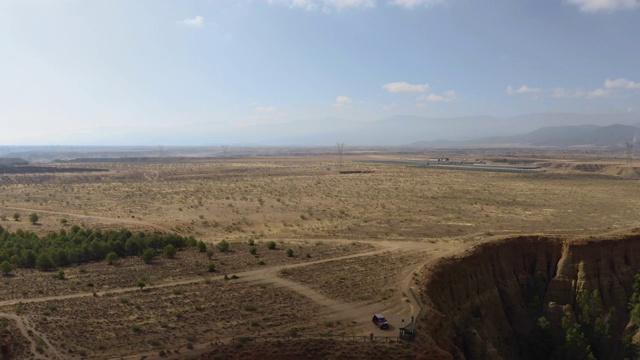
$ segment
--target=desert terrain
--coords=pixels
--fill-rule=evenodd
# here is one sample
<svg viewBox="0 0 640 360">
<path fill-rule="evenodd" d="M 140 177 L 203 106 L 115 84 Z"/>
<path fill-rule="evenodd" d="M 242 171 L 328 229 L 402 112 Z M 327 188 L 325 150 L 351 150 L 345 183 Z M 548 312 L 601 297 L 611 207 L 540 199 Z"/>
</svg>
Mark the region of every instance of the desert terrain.
<svg viewBox="0 0 640 360">
<path fill-rule="evenodd" d="M 474 305 L 465 302 L 470 296 L 451 295 L 449 301 L 439 297 L 455 279 L 445 280 L 443 266 L 485 246 L 521 236 L 543 235 L 557 239 L 585 239 L 631 233 L 640 226 L 640 181 L 632 180 L 622 154 L 614 152 L 503 150 L 452 150 L 447 153 L 347 153 L 340 167 L 337 156 L 324 154 L 214 158 L 150 158 L 140 161 L 90 161 L 80 164 L 46 164 L 63 170 L 26 173 L 4 173 L 0 178 L 0 226 L 7 232 L 28 231 L 42 236 L 77 226 L 84 229 L 116 230 L 126 228 L 132 232 L 175 234 L 203 241 L 207 248 L 185 247 L 172 258 L 158 256 L 148 264 L 137 256 L 122 257 L 111 265 L 104 261 L 84 262 L 49 271 L 17 267 L 0 279 L 0 341 L 11 358 L 38 359 L 181 358 L 203 359 L 284 358 L 465 358 L 451 349 L 463 346 L 442 339 L 456 336 L 455 321 L 436 320 L 446 312 L 444 303 L 453 302 L 475 314 Z M 534 173 L 507 173 L 429 169 L 367 162 L 373 160 L 427 159 L 444 156 L 461 161 L 480 159 L 489 163 L 536 165 L 544 171 Z M 399 326 L 414 316 L 419 332 L 413 342 L 398 340 Z M 391 325 L 387 331 L 376 328 L 370 321 L 374 313 L 385 313 Z M 100 171 L 66 172 L 62 169 L 73 166 Z M 458 270 L 466 282 L 475 270 Z M 230 246 L 223 252 L 218 245 L 223 241 Z M 29 221 L 30 214 L 38 214 L 37 222 Z"/>
</svg>

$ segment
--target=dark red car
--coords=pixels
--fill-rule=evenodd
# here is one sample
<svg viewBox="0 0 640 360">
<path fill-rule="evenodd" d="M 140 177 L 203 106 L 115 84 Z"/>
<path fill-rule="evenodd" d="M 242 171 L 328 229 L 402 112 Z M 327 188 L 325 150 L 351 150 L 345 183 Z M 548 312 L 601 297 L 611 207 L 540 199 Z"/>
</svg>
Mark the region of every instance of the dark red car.
<svg viewBox="0 0 640 360">
<path fill-rule="evenodd" d="M 389 328 L 389 324 L 387 320 L 384 315 L 380 314 L 374 314 L 373 318 L 372 319 L 373 324 L 377 326 L 381 329 L 387 329 Z"/>
</svg>

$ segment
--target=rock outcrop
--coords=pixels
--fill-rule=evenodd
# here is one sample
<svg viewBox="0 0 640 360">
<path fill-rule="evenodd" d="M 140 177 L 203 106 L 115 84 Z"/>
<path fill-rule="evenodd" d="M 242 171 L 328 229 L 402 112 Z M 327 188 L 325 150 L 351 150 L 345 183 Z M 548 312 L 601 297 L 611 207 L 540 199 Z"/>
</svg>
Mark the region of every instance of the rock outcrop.
<svg viewBox="0 0 640 360">
<path fill-rule="evenodd" d="M 629 350 L 629 345 L 624 342 L 635 334 L 637 326 L 629 326 L 629 302 L 633 290 L 634 276 L 640 272 L 640 234 L 608 239 L 569 239 L 538 236 L 522 236 L 480 245 L 458 257 L 444 259 L 431 270 L 422 293 L 429 308 L 419 325 L 419 330 L 455 359 L 525 359 L 542 358 L 570 351 L 596 354 L 601 358 L 622 359 Z"/>
</svg>

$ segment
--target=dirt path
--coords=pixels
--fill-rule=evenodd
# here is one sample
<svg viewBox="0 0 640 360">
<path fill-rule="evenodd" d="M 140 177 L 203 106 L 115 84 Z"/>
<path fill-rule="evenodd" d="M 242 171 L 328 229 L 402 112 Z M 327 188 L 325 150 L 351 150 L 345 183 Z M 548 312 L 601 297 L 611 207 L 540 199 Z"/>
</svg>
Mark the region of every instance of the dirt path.
<svg viewBox="0 0 640 360">
<path fill-rule="evenodd" d="M 64 212 L 47 210 L 17 207 L 12 207 L 0 206 L 0 209 L 4 209 L 14 211 L 22 211 L 32 213 L 40 213 L 65 216 L 83 219 L 92 219 L 101 221 L 110 224 L 132 224 L 140 226 L 144 226 L 164 232 L 177 233 L 175 230 L 153 223 L 137 220 L 132 220 L 124 218 L 115 218 L 102 216 L 81 214 Z"/>
<path fill-rule="evenodd" d="M 43 334 L 37 331 L 34 326 L 31 325 L 27 318 L 13 314 L 0 313 L 0 317 L 15 321 L 17 327 L 20 331 L 25 339 L 27 339 L 30 343 L 30 352 L 34 355 L 34 359 L 64 359 L 65 357 L 58 352 L 50 343 Z"/>
<path fill-rule="evenodd" d="M 372 325 L 367 321 L 372 314 L 380 312 L 388 314 L 391 324 L 399 324 L 401 318 L 409 319 L 411 315 L 416 315 L 418 303 L 409 295 L 414 283 L 413 277 L 415 272 L 445 256 L 449 256 L 462 251 L 472 245 L 459 242 L 445 244 L 446 250 L 441 252 L 444 244 L 406 241 L 372 241 L 360 241 L 376 245 L 377 249 L 370 251 L 303 263 L 276 266 L 237 273 L 238 279 L 230 281 L 267 283 L 281 287 L 285 287 L 312 300 L 324 308 L 324 315 L 332 321 L 343 320 L 358 320 L 358 325 L 353 329 L 356 333 L 367 334 L 373 329 Z M 306 285 L 277 276 L 284 268 L 289 269 L 362 257 L 368 257 L 391 251 L 423 251 L 428 258 L 418 264 L 405 267 L 398 277 L 399 290 L 393 298 L 382 303 L 366 305 L 346 302 L 330 298 Z M 126 287 L 103 291 L 51 296 L 34 298 L 25 298 L 0 301 L 0 306 L 15 305 L 19 303 L 32 303 L 72 299 L 140 291 L 139 287 Z M 38 360 L 43 356 L 35 352 L 37 343 L 33 337 L 37 336 L 46 344 L 45 354 L 52 358 L 67 358 L 59 353 L 49 344 L 45 337 L 35 331 L 32 326 L 28 326 L 24 318 L 15 314 L 0 314 L 0 317 L 16 320 L 21 332 L 31 343 L 31 347 Z M 188 278 L 147 286 L 144 291 L 152 291 L 156 289 L 203 282 L 205 278 L 201 276 Z M 375 336 L 387 336 L 391 333 L 395 335 L 396 328 L 392 326 L 391 331 L 374 330 Z M 156 357 L 157 353 L 147 352 L 130 356 L 126 358 L 138 358 L 142 356 Z M 354 240 L 336 239 L 327 241 L 342 243 L 350 243 Z M 201 352 L 207 345 L 203 344 L 192 350 Z M 224 276 L 220 275 L 209 279 L 214 280 L 223 280 Z M 83 215 L 91 218 L 110 219 L 106 218 Z M 29 336 L 30 329 L 35 336 Z M 405 300 L 409 296 L 409 303 Z"/>
</svg>

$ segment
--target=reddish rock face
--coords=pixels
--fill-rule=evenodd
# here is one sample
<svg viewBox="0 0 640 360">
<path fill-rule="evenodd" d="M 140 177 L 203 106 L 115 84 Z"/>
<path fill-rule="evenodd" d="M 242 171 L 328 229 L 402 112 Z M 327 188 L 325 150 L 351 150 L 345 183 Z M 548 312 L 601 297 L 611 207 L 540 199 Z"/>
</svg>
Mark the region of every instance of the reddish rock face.
<svg viewBox="0 0 640 360">
<path fill-rule="evenodd" d="M 531 358 L 532 337 L 540 332 L 539 320 L 543 316 L 549 323 L 554 337 L 562 336 L 562 318 L 566 316 L 569 321 L 593 321 L 584 312 L 586 294 L 593 303 L 587 310 L 610 326 L 608 342 L 592 346 L 608 347 L 610 358 L 621 358 L 624 350 L 620 344 L 623 336 L 628 335 L 629 329 L 625 330 L 629 322 L 628 307 L 635 275 L 640 272 L 640 235 L 630 235 L 612 239 L 568 239 L 537 236 L 523 236 L 480 245 L 461 256 L 443 260 L 432 269 L 422 291 L 427 307 L 424 319 L 418 325 L 419 334 L 425 336 L 421 341 L 435 342 L 441 349 L 460 359 L 500 359 Z M 585 326 L 581 325 L 588 339 L 593 336 Z M 609 317 L 611 307 L 614 315 Z"/>
</svg>

